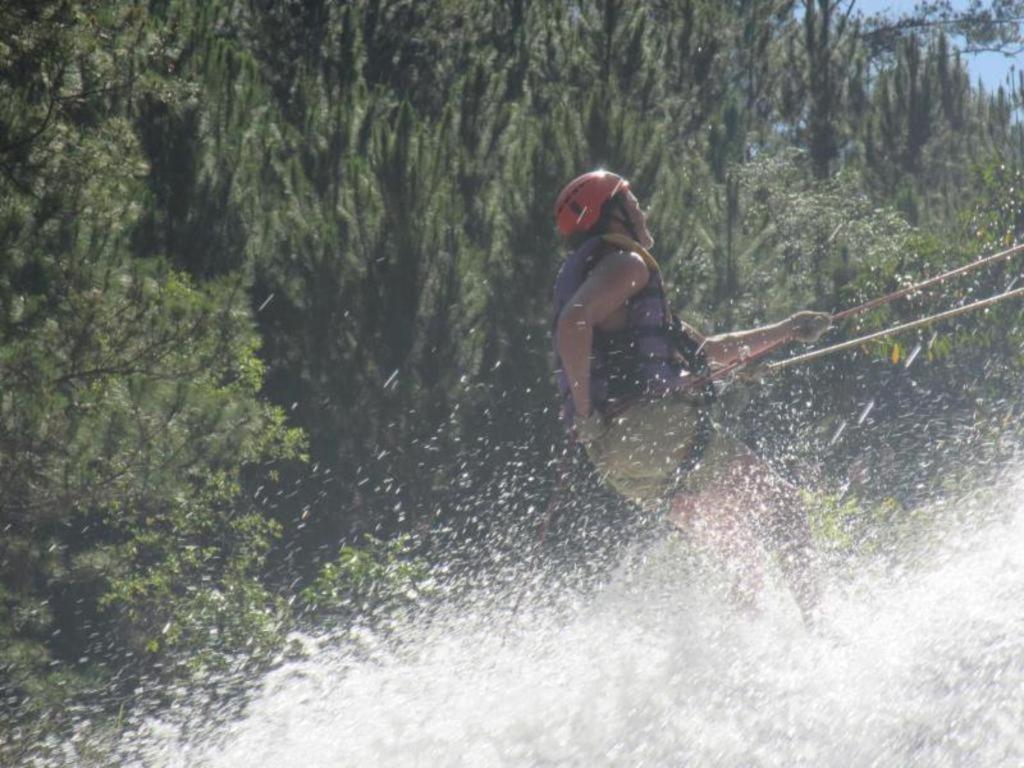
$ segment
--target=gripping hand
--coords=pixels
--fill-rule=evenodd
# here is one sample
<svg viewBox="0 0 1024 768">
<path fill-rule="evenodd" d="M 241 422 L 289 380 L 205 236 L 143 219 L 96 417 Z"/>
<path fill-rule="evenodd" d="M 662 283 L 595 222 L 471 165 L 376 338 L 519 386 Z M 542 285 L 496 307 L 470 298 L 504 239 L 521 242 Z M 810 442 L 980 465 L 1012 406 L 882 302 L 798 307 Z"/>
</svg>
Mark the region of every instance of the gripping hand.
<svg viewBox="0 0 1024 768">
<path fill-rule="evenodd" d="M 791 334 L 794 339 L 806 343 L 816 342 L 832 325 L 832 316 L 826 312 L 802 311 L 791 315 L 788 321 Z"/>
</svg>

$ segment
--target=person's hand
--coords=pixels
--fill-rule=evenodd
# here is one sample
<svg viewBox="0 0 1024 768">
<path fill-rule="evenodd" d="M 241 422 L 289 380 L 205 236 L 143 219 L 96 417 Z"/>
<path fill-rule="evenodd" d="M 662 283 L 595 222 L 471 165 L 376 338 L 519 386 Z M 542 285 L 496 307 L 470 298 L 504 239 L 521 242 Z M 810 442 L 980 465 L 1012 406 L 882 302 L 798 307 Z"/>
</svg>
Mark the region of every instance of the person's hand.
<svg viewBox="0 0 1024 768">
<path fill-rule="evenodd" d="M 826 312 L 802 311 L 794 314 L 788 319 L 789 329 L 793 339 L 806 343 L 816 342 L 832 325 L 832 317 Z"/>
<path fill-rule="evenodd" d="M 592 410 L 587 416 L 581 416 L 577 415 L 574 420 L 577 438 L 584 446 L 588 446 L 603 435 L 606 429 L 606 426 L 603 418 L 597 410 Z"/>
</svg>

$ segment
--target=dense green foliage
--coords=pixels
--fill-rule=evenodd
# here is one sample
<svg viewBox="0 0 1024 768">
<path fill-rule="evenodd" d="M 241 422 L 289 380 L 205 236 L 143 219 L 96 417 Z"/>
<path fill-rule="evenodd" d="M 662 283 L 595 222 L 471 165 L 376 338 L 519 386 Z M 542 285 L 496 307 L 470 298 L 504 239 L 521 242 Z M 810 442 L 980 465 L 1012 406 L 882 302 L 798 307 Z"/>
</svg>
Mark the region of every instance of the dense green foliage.
<svg viewBox="0 0 1024 768">
<path fill-rule="evenodd" d="M 548 498 L 561 445 L 550 371 L 550 287 L 561 257 L 549 210 L 560 185 L 579 171 L 602 165 L 625 173 L 647 203 L 673 299 L 693 323 L 714 332 L 774 319 L 799 308 L 837 308 L 1014 241 L 1024 235 L 1024 135 L 1018 118 L 1024 84 L 989 93 L 971 83 L 955 45 L 1018 45 L 1017 3 L 976 4 L 971 18 L 952 21 L 944 2 L 898 22 L 864 18 L 834 0 L 679 1 L 375 0 L 335 3 L 324 0 L 11 0 L 0 11 L 0 705 L 22 721 L 88 691 L 123 695 L 142 674 L 168 679 L 207 671 L 241 650 L 258 660 L 278 648 L 301 607 L 320 617 L 379 597 L 396 604 L 421 575 L 406 541 L 361 547 L 362 533 L 422 535 L 511 510 L 522 519 Z M 917 455 L 933 442 L 1006 422 L 1023 364 L 1019 304 L 787 375 L 757 392 L 750 407 L 808 457 L 829 448 L 837 466 L 879 450 L 869 419 L 840 442 L 829 439 L 872 398 L 885 418 L 904 408 L 930 426 L 894 435 L 889 451 Z M 948 292 L 875 313 L 851 333 L 950 305 Z M 969 284 L 977 297 L 1003 289 L 1020 269 L 1009 264 Z M 899 365 L 920 340 L 913 383 Z M 828 502 L 852 515 L 849 500 Z"/>
</svg>

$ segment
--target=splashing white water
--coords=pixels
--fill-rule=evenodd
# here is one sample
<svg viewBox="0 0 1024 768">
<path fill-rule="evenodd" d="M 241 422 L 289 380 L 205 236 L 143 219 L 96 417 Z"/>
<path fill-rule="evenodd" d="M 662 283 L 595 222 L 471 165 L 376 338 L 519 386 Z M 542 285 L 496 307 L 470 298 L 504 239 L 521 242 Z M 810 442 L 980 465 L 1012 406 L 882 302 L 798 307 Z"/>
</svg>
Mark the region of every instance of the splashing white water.
<svg viewBox="0 0 1024 768">
<path fill-rule="evenodd" d="M 764 613 L 755 619 L 733 615 L 721 605 L 714 590 L 693 583 L 693 571 L 678 541 L 667 540 L 644 551 L 594 594 L 580 596 L 572 608 L 523 608 L 507 633 L 510 611 L 453 606 L 448 616 L 400 630 L 402 643 L 362 647 L 360 654 L 328 644 L 314 650 L 309 660 L 273 671 L 242 719 L 223 727 L 220 737 L 196 745 L 151 737 L 143 764 L 224 768 L 264 766 L 671 766 L 684 765 L 767 766 L 1020 765 L 1024 760 L 1024 490 L 1019 482 L 997 500 L 965 505 L 961 516 L 971 533 L 951 537 L 940 549 L 899 571 L 860 564 L 857 577 L 832 586 L 824 604 L 824 636 L 806 634 L 785 594 L 771 593 Z"/>
</svg>

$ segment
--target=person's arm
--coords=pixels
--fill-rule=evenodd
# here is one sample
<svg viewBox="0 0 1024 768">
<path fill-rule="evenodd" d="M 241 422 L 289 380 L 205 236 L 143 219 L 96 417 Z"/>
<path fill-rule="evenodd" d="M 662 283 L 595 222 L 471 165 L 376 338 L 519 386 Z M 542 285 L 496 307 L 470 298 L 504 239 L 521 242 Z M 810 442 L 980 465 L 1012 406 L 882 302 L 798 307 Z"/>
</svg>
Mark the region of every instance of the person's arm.
<svg viewBox="0 0 1024 768">
<path fill-rule="evenodd" d="M 719 367 L 754 356 L 771 347 L 797 340 L 809 343 L 817 340 L 831 325 L 831 317 L 826 313 L 805 311 L 796 313 L 788 319 L 775 324 L 746 331 L 715 335 L 706 339 L 703 348 L 710 366 Z"/>
<path fill-rule="evenodd" d="M 590 359 L 593 341 L 593 329 L 635 294 L 645 287 L 650 277 L 648 269 L 641 257 L 635 253 L 615 252 L 603 258 L 561 311 L 556 327 L 556 343 L 564 371 L 570 384 L 576 414 L 586 416 L 591 412 L 590 391 Z"/>
<path fill-rule="evenodd" d="M 750 330 L 715 335 L 707 338 L 703 347 L 708 363 L 712 367 L 719 367 L 729 365 L 735 361 L 756 355 L 769 347 L 788 342 L 793 339 L 788 321 L 783 321 L 772 325 Z"/>
</svg>

